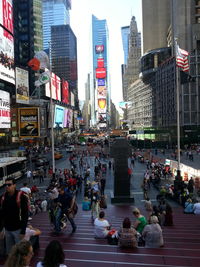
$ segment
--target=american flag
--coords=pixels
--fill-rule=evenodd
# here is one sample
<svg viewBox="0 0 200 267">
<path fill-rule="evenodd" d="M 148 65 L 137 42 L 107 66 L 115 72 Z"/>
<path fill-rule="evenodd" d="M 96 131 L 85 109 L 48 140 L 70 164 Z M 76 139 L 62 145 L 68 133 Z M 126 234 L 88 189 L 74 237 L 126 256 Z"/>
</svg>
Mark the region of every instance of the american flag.
<svg viewBox="0 0 200 267">
<path fill-rule="evenodd" d="M 179 67 L 185 72 L 189 70 L 189 66 L 188 57 L 189 53 L 186 51 L 182 49 L 177 45 L 176 46 L 176 65 Z"/>
</svg>

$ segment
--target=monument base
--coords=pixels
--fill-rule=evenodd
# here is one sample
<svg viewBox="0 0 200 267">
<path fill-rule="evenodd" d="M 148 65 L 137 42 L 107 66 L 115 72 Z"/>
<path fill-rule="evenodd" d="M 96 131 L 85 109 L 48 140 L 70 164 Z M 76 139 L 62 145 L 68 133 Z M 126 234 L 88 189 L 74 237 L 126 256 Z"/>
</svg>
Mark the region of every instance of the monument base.
<svg viewBox="0 0 200 267">
<path fill-rule="evenodd" d="M 112 193 L 111 195 L 111 204 L 133 204 L 134 202 L 134 197 L 132 196 L 114 196 Z"/>
</svg>

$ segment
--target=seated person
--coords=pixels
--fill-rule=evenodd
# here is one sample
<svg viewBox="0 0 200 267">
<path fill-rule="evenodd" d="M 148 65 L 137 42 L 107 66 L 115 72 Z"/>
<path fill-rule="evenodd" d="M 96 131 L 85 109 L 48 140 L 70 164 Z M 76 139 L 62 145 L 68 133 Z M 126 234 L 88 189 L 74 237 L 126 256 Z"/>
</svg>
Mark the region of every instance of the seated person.
<svg viewBox="0 0 200 267">
<path fill-rule="evenodd" d="M 163 246 L 164 243 L 163 240 L 162 230 L 159 224 L 158 223 L 158 218 L 155 216 L 151 216 L 150 219 L 150 224 L 146 225 L 143 230 L 142 235 L 143 238 L 145 242 L 145 247 L 150 248 L 157 248 Z"/>
<path fill-rule="evenodd" d="M 136 218 L 136 220 L 133 226 L 136 230 L 138 232 L 141 234 L 144 228 L 147 223 L 147 221 L 145 217 L 141 214 L 139 209 L 135 208 L 134 207 L 133 214 Z"/>
<path fill-rule="evenodd" d="M 28 241 L 30 241 L 30 242 L 32 245 L 34 251 L 39 248 L 39 235 L 41 235 L 41 231 L 38 229 L 31 226 L 33 225 L 28 224 L 26 228 L 26 230 L 24 239 Z"/>
<path fill-rule="evenodd" d="M 91 209 L 91 203 L 89 199 L 87 198 L 89 197 L 85 197 L 83 202 L 82 203 L 82 210 L 85 210 L 86 211 Z"/>
<path fill-rule="evenodd" d="M 194 213 L 195 215 L 200 214 L 200 202 L 198 202 L 194 204 Z"/>
<path fill-rule="evenodd" d="M 194 204 L 192 203 L 192 199 L 188 198 L 185 203 L 184 208 L 184 213 L 189 214 L 193 214 L 194 212 Z"/>
<path fill-rule="evenodd" d="M 135 229 L 131 227 L 131 222 L 129 218 L 127 217 L 126 217 L 123 222 L 122 227 L 119 231 L 118 233 L 119 239 L 119 243 L 120 247 L 129 247 L 133 248 L 137 246 L 137 242 L 136 237 L 137 233 Z"/>
<path fill-rule="evenodd" d="M 110 226 L 109 222 L 104 218 L 105 216 L 104 210 L 99 213 L 99 217 L 95 219 L 94 223 L 95 227 L 94 231 L 95 237 L 96 238 L 106 238 L 108 234 Z"/>
</svg>

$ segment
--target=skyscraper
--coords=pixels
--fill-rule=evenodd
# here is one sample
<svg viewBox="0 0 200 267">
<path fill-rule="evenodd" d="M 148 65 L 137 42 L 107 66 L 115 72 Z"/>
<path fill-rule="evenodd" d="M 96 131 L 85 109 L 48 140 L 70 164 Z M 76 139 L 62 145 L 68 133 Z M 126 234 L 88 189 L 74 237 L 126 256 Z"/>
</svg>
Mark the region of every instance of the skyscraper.
<svg viewBox="0 0 200 267">
<path fill-rule="evenodd" d="M 49 46 L 49 42 L 51 39 L 51 26 L 56 25 L 65 25 L 70 24 L 70 16 L 69 11 L 71 8 L 71 0 L 43 0 L 43 49 L 47 49 Z"/>
<path fill-rule="evenodd" d="M 130 26 L 123 26 L 125 27 L 121 27 L 121 32 L 122 40 L 124 55 L 124 63 L 126 66 L 128 58 L 129 46 L 129 40 L 130 30 Z"/>
<path fill-rule="evenodd" d="M 78 100 L 77 77 L 77 42 L 76 37 L 73 32 L 70 26 L 68 25 L 59 25 L 55 26 L 51 26 L 51 36 L 52 38 L 51 45 L 52 67 L 52 71 L 62 79 L 68 81 L 70 90 L 75 96 L 75 102 L 77 109 L 78 107 Z"/>
<path fill-rule="evenodd" d="M 93 64 L 92 68 L 93 78 L 93 85 L 91 89 L 93 92 L 89 95 L 93 96 L 97 95 L 98 86 L 98 78 L 96 72 L 97 68 L 102 67 L 106 71 L 106 75 L 104 76 L 102 80 L 105 88 L 106 106 L 104 110 L 105 114 L 104 113 L 104 118 L 106 117 L 107 122 L 109 123 L 110 115 L 110 100 L 111 98 L 109 72 L 109 60 L 108 49 L 109 35 L 108 31 L 107 22 L 105 19 L 101 20 L 96 17 L 97 16 L 92 15 L 92 47 L 93 61 L 92 59 Z M 96 125 L 96 111 L 98 111 L 98 107 L 94 105 L 97 104 L 97 99 L 93 99 L 96 103 L 91 103 L 92 108 L 91 113 L 91 117 L 92 125 Z M 103 65 L 98 65 L 101 64 Z M 98 123 L 98 118 L 97 121 Z"/>
</svg>

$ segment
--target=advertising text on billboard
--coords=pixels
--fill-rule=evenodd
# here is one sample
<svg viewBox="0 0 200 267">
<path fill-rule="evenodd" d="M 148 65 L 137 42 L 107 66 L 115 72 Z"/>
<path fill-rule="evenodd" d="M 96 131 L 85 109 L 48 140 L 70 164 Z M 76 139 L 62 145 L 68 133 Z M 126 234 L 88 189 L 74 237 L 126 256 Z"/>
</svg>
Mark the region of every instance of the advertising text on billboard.
<svg viewBox="0 0 200 267">
<path fill-rule="evenodd" d="M 105 79 L 98 79 L 97 82 L 98 86 L 105 86 Z"/>
<path fill-rule="evenodd" d="M 51 79 L 51 85 L 52 97 L 53 99 L 61 101 L 61 81 L 59 77 L 53 73 L 52 72 Z M 47 83 L 45 86 L 46 96 L 49 97 L 50 97 L 50 83 Z"/>
<path fill-rule="evenodd" d="M 10 94 L 7 92 L 0 90 L 0 128 L 9 128 L 11 127 L 11 123 L 10 108 Z"/>
<path fill-rule="evenodd" d="M 99 79 L 107 77 L 106 76 L 106 68 L 96 68 L 96 78 Z"/>
<path fill-rule="evenodd" d="M 98 99 L 101 98 L 106 98 L 107 92 L 106 87 L 104 86 L 99 86 L 97 89 L 97 94 L 98 92 L 97 96 L 98 94 Z"/>
<path fill-rule="evenodd" d="M 28 71 L 20 68 L 16 67 L 15 72 L 16 70 L 16 102 L 19 103 L 29 104 L 29 84 L 28 75 Z"/>
<path fill-rule="evenodd" d="M 34 107 L 29 107 L 31 108 L 20 108 L 18 109 L 19 127 L 19 136 L 22 138 L 39 137 L 40 133 L 39 124 L 39 109 Z"/>
</svg>

